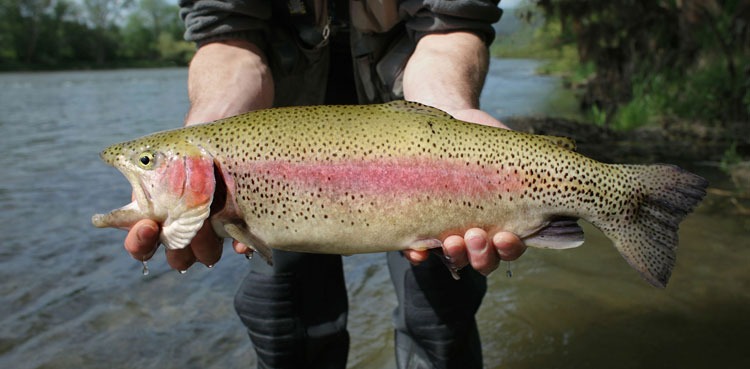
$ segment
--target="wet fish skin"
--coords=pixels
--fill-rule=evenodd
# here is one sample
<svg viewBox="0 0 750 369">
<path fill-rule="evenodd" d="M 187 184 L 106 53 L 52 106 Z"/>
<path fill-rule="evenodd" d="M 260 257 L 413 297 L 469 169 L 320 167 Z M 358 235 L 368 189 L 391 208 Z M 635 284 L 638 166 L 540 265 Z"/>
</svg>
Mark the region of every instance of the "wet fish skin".
<svg viewBox="0 0 750 369">
<path fill-rule="evenodd" d="M 151 218 L 163 225 L 161 240 L 168 248 L 184 248 L 209 216 L 217 234 L 247 243 L 270 259 L 270 248 L 304 252 L 347 254 L 436 247 L 443 238 L 479 226 L 491 235 L 503 230 L 518 234 L 528 246 L 548 248 L 573 248 L 583 243 L 583 232 L 574 219 L 584 219 L 601 229 L 627 261 L 652 285 L 665 287 L 674 265 L 678 223 L 705 197 L 706 180 L 672 165 L 617 165 L 601 163 L 574 152 L 574 142 L 564 138 L 533 135 L 458 121 L 441 111 L 420 104 L 400 101 L 382 105 L 293 107 L 256 111 L 206 124 L 165 131 L 108 147 L 100 156 L 123 173 L 132 184 L 136 201 L 125 207 L 91 219 L 97 227 L 129 227 L 136 219 Z"/>
</svg>

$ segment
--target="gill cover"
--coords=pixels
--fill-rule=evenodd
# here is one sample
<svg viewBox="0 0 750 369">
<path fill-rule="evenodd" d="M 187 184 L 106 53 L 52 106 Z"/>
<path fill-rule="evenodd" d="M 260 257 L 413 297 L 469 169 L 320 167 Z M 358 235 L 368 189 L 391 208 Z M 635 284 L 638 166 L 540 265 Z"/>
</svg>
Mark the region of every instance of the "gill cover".
<svg viewBox="0 0 750 369">
<path fill-rule="evenodd" d="M 216 184 L 213 172 L 213 161 L 208 155 L 202 153 L 198 155 L 188 155 L 172 159 L 163 175 L 161 184 L 168 193 L 175 195 L 179 194 L 176 201 L 168 206 L 166 210 L 167 215 L 162 225 L 160 240 L 168 249 L 181 249 L 187 246 L 210 214 L 210 208 Z M 166 203 L 159 204 L 157 199 L 155 206 L 162 206 Z"/>
</svg>

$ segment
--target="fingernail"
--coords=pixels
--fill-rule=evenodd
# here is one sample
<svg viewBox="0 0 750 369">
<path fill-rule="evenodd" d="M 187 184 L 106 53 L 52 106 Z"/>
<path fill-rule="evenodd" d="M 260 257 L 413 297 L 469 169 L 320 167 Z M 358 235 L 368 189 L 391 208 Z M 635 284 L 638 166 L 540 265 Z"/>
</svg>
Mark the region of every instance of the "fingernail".
<svg viewBox="0 0 750 369">
<path fill-rule="evenodd" d="M 497 245 L 499 244 L 503 245 L 507 245 L 513 241 L 512 236 L 505 232 L 497 232 L 493 237 L 493 243 Z"/>
<path fill-rule="evenodd" d="M 481 233 L 477 232 L 468 231 L 465 235 L 464 239 L 467 247 L 474 251 L 481 251 L 486 248 L 486 239 Z"/>
<path fill-rule="evenodd" d="M 157 229 L 151 225 L 144 225 L 139 228 L 137 232 L 137 235 L 139 239 L 139 241 L 142 241 L 154 238 L 155 235 L 157 231 Z"/>
<path fill-rule="evenodd" d="M 516 249 L 516 241 L 515 237 L 511 234 L 503 232 L 499 232 L 493 236 L 493 244 L 498 254 L 502 260 L 511 260 L 516 258 L 518 256 L 514 256 L 517 250 Z"/>
</svg>

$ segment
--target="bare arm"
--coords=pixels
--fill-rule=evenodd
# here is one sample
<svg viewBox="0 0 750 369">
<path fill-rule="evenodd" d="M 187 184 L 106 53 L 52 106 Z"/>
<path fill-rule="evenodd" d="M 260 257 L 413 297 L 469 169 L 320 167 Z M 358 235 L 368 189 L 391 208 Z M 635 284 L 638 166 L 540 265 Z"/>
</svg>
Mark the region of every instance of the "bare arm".
<svg viewBox="0 0 750 369">
<path fill-rule="evenodd" d="M 419 102 L 445 110 L 456 118 L 477 123 L 507 128 L 499 121 L 479 109 L 479 97 L 487 71 L 489 60 L 488 51 L 483 41 L 473 33 L 463 32 L 427 35 L 421 38 L 413 54 L 407 63 L 404 76 L 404 91 L 405 99 Z M 500 260 L 516 260 L 526 249 L 520 238 L 506 231 L 489 236 L 483 229 L 474 228 L 461 235 L 451 236 L 444 240 L 444 251 L 459 268 L 471 263 L 473 268 L 487 275 L 498 267 Z M 414 262 L 418 262 L 427 258 L 426 252 L 408 251 L 405 256 Z"/>
<path fill-rule="evenodd" d="M 272 107 L 274 90 L 271 74 L 261 50 L 249 42 L 237 40 L 206 44 L 197 51 L 189 66 L 188 89 L 190 108 L 185 120 L 185 125 L 207 122 L 253 110 Z M 220 259 L 222 252 L 222 240 L 217 237 L 207 221 L 188 247 L 180 250 L 167 250 L 166 255 L 169 266 L 179 270 L 185 270 L 196 261 L 212 266 Z M 159 225 L 150 220 L 141 220 L 130 230 L 125 240 L 125 248 L 136 260 L 148 260 L 157 249 Z"/>
<path fill-rule="evenodd" d="M 406 100 L 417 101 L 432 106 L 438 107 L 450 113 L 478 109 L 479 105 L 479 98 L 487 72 L 489 61 L 488 51 L 482 40 L 472 33 L 464 32 L 454 32 L 452 33 L 427 35 L 420 39 L 413 54 L 407 63 L 404 73 L 404 96 Z"/>
<path fill-rule="evenodd" d="M 190 102 L 190 109 L 185 121 L 186 125 L 202 123 L 259 109 L 269 108 L 273 105 L 274 87 L 270 69 L 267 65 L 265 57 L 260 49 L 251 43 L 239 40 L 230 40 L 225 42 L 207 44 L 199 49 L 190 64 L 188 80 L 188 94 Z"/>
</svg>

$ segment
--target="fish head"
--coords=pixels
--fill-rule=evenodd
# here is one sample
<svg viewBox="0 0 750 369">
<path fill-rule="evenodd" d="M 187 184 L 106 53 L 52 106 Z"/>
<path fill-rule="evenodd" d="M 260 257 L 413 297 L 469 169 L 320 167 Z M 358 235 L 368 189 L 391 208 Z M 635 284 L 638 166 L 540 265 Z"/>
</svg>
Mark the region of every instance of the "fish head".
<svg viewBox="0 0 750 369">
<path fill-rule="evenodd" d="M 106 214 L 97 214 L 91 219 L 96 227 L 111 227 L 128 229 L 141 219 L 151 219 L 161 225 L 160 241 L 168 248 L 177 249 L 186 247 L 209 216 L 215 188 L 214 168 L 213 159 L 204 149 L 185 140 L 180 140 L 165 134 L 157 134 L 139 139 L 111 145 L 100 153 L 102 160 L 119 170 L 127 179 L 132 186 L 133 200 L 130 204 Z"/>
</svg>

